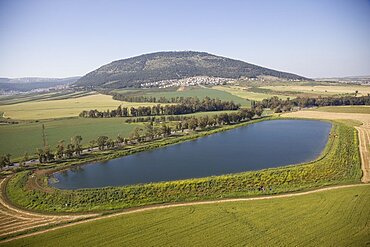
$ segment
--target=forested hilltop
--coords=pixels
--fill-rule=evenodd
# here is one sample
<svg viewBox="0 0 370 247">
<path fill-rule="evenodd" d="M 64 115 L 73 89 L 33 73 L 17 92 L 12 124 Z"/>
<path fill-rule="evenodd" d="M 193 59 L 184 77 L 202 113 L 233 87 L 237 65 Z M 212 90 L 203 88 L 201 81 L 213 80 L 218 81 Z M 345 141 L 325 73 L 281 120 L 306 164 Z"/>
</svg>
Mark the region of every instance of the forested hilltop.
<svg viewBox="0 0 370 247">
<path fill-rule="evenodd" d="M 306 78 L 293 74 L 269 69 L 244 62 L 203 52 L 182 51 L 180 52 L 160 52 L 142 55 L 122 60 L 118 60 L 103 66 L 87 74 L 78 80 L 75 85 L 88 88 L 107 88 L 111 89 L 133 87 L 140 88 L 142 84 L 168 80 L 177 80 L 187 78 L 203 76 L 214 78 L 225 78 L 236 79 L 243 77 L 271 76 L 289 80 L 309 80 Z"/>
</svg>

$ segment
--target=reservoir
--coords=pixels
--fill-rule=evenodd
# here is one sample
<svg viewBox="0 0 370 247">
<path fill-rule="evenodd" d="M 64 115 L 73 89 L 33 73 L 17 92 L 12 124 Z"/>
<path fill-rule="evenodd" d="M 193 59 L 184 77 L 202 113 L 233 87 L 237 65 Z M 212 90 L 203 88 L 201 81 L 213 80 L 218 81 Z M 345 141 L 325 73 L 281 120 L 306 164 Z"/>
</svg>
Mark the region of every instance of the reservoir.
<svg viewBox="0 0 370 247">
<path fill-rule="evenodd" d="M 96 188 L 110 186 L 120 186 L 152 182 L 167 181 L 243 172 L 306 162 L 316 159 L 321 153 L 327 142 L 331 127 L 331 123 L 315 120 L 271 120 L 257 123 L 204 137 L 191 141 L 123 157 L 108 161 L 83 165 L 73 169 L 53 174 L 58 182 L 51 185 L 57 188 L 65 189 Z"/>
</svg>

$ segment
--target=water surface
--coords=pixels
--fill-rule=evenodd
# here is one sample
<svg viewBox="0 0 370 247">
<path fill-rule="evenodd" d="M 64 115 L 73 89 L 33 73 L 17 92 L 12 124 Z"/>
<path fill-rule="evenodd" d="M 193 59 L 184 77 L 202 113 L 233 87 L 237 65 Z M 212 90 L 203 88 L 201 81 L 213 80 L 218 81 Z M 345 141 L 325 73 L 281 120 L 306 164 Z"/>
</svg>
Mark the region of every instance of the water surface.
<svg viewBox="0 0 370 247">
<path fill-rule="evenodd" d="M 54 176 L 59 182 L 52 185 L 58 188 L 65 189 L 73 189 L 128 185 L 142 183 L 165 181 L 193 178 L 255 170 L 305 162 L 315 159 L 319 156 L 326 144 L 331 127 L 331 123 L 312 120 L 272 120 L 257 123 L 183 143 L 135 154 L 104 162 L 83 165 L 78 168 L 54 174 Z"/>
</svg>

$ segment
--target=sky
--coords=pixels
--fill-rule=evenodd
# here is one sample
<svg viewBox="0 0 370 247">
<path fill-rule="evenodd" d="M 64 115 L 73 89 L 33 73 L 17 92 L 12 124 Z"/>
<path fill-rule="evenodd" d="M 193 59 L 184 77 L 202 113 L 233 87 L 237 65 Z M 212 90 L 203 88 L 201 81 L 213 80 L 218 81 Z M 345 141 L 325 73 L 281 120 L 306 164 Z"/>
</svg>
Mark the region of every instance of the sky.
<svg viewBox="0 0 370 247">
<path fill-rule="evenodd" d="M 168 0 L 145 1 L 139 0 L 125 1 L 99 0 L 0 0 L 0 77 L 66 77 L 83 75 L 99 67 L 112 61 L 157 51 L 181 51 L 186 50 L 201 51 L 236 59 L 270 68 L 293 73 L 312 78 L 346 76 L 370 75 L 370 0 L 278 0 L 227 0 L 223 1 L 213 0 Z"/>
</svg>

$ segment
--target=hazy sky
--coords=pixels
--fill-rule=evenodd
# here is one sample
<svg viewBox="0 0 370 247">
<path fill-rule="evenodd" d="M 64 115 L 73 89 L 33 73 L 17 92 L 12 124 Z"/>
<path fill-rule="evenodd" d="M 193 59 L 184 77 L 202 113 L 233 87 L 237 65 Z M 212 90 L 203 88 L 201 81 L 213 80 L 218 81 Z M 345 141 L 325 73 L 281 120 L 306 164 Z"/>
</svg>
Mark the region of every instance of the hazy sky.
<svg viewBox="0 0 370 247">
<path fill-rule="evenodd" d="M 195 0 L 143 1 L 121 1 L 47 0 L 43 1 L 23 0 L 0 0 L 0 77 L 23 77 L 27 76 L 62 77 L 82 75 L 112 61 L 151 52 L 173 50 L 188 50 L 203 51 L 245 61 L 266 67 L 294 73 L 309 77 L 345 76 L 350 75 L 370 75 L 370 1 L 353 0 L 339 1 L 320 0 L 294 1 L 238 1 L 234 0 L 216 1 Z"/>
</svg>

